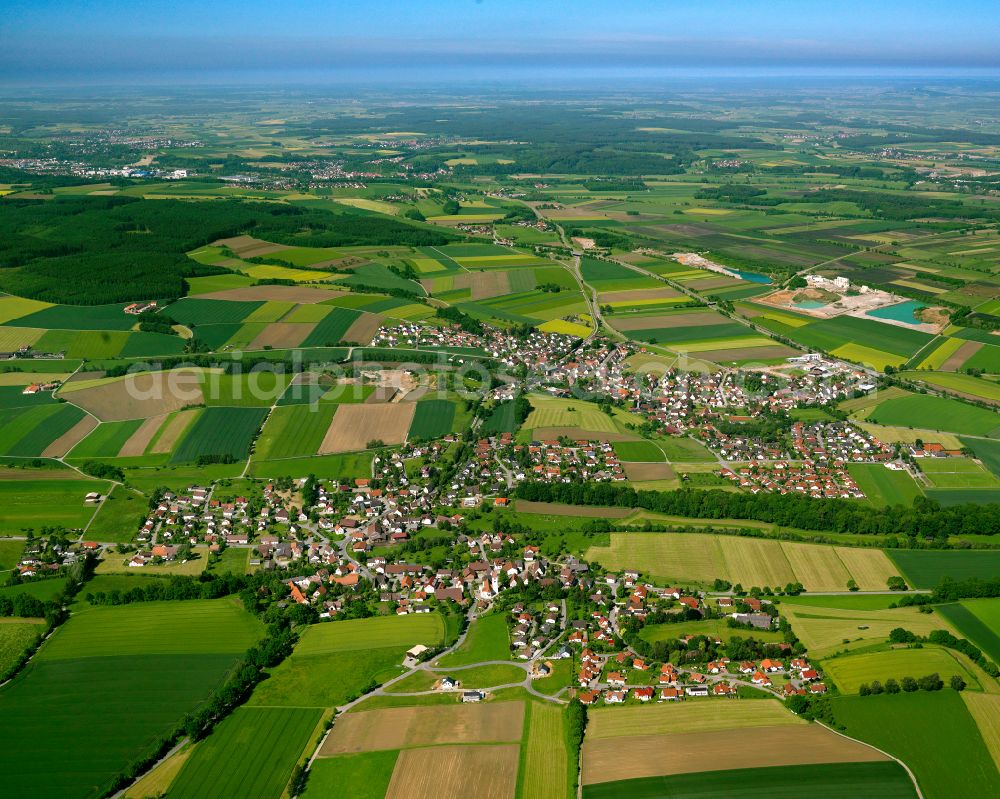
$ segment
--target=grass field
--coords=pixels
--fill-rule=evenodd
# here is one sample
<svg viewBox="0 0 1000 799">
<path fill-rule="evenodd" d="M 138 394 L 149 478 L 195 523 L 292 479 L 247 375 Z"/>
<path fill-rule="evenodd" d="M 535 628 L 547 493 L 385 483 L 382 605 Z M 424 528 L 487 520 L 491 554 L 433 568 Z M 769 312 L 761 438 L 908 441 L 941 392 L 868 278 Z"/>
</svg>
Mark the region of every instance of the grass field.
<svg viewBox="0 0 1000 799">
<path fill-rule="evenodd" d="M 577 427 L 586 431 L 609 432 L 618 432 L 619 428 L 615 424 L 613 417 L 602 412 L 595 404 L 582 401 L 532 395 L 529 399 L 534 409 L 525 421 L 524 426 L 531 429 L 549 427 Z"/>
<path fill-rule="evenodd" d="M 96 515 L 86 529 L 84 534 L 90 539 L 105 542 L 129 542 L 134 538 L 148 510 L 148 498 L 123 486 L 115 486 L 112 491 L 101 504 Z"/>
<path fill-rule="evenodd" d="M 474 796 L 480 799 L 510 799 L 516 790 L 519 746 L 509 745 L 442 746 L 405 750 L 400 753 L 384 799 L 411 799 L 415 797 L 434 795 L 443 799 L 456 799 Z"/>
<path fill-rule="evenodd" d="M 320 446 L 337 409 L 336 404 L 300 404 L 280 406 L 274 409 L 263 429 L 255 450 L 255 458 L 263 460 L 294 457 L 315 454 Z"/>
<path fill-rule="evenodd" d="M 1000 663 L 1000 599 L 974 599 L 940 606 L 938 610 L 951 624 L 961 636 L 966 637 L 982 650 L 987 657 L 995 663 Z"/>
<path fill-rule="evenodd" d="M 336 795 L 350 797 L 354 799 L 384 799 L 398 757 L 399 751 L 387 750 L 317 759 L 310 768 L 308 781 L 301 799 L 326 799 Z"/>
<path fill-rule="evenodd" d="M 68 528 L 83 528 L 95 513 L 96 507 L 84 503 L 85 494 L 93 491 L 106 492 L 109 484 L 104 481 L 78 479 L 64 480 L 39 479 L 32 480 L 0 481 L 0 533 L 19 534 L 23 528 L 33 528 L 38 532 L 43 525 L 59 525 Z"/>
<path fill-rule="evenodd" d="M 267 410 L 263 408 L 227 408 L 215 407 L 205 409 L 187 431 L 174 452 L 170 463 L 182 463 L 197 460 L 200 456 L 229 457 L 238 460 L 248 457 L 251 444 L 267 414 Z"/>
<path fill-rule="evenodd" d="M 836 720 L 847 727 L 847 734 L 871 743 L 899 758 L 914 771 L 925 799 L 952 799 L 957 796 L 994 796 L 1000 793 L 1000 777 L 980 734 L 960 695 L 952 691 L 944 690 L 936 693 L 920 692 L 909 694 L 834 698 L 831 702 Z"/>
<path fill-rule="evenodd" d="M 249 701 L 250 706 L 327 707 L 341 704 L 364 688 L 373 680 L 380 683 L 402 673 L 401 665 L 405 651 L 417 643 L 433 646 L 443 643 L 445 632 L 441 616 L 434 613 L 341 621 L 311 626 L 305 631 L 291 656 L 273 670 L 268 679 L 257 687 Z"/>
<path fill-rule="evenodd" d="M 935 488 L 980 489 L 995 489 L 1000 488 L 1000 480 L 992 472 L 988 471 L 978 462 L 969 458 L 950 457 L 945 459 L 924 459 L 918 464 L 926 477 Z"/>
<path fill-rule="evenodd" d="M 295 765 L 310 739 L 322 714 L 321 709 L 240 707 L 221 723 L 206 740 L 199 744 L 181 769 L 169 791 L 170 797 L 181 799 L 245 799 L 249 797 L 280 797 Z"/>
<path fill-rule="evenodd" d="M 958 373 L 950 373 L 917 371 L 900 373 L 902 377 L 912 380 L 918 380 L 964 397 L 992 402 L 1000 402 L 1000 385 L 974 376 Z"/>
<path fill-rule="evenodd" d="M 934 588 L 944 576 L 958 580 L 974 577 L 987 579 L 1000 574 L 1000 551 L 954 551 L 902 550 L 889 550 L 890 557 L 897 565 L 902 575 L 913 588 Z"/>
<path fill-rule="evenodd" d="M 451 432 L 456 410 L 455 404 L 451 401 L 446 399 L 431 399 L 418 402 L 408 434 L 408 438 L 429 439 L 437 438 Z"/>
<path fill-rule="evenodd" d="M 825 660 L 823 665 L 827 673 L 842 691 L 848 694 L 856 693 L 861 684 L 878 680 L 883 683 L 889 678 L 920 677 L 936 672 L 946 684 L 952 675 L 961 676 L 971 686 L 978 686 L 978 680 L 947 649 L 931 646 L 918 649 L 898 649 L 849 655 Z"/>
<path fill-rule="evenodd" d="M 891 399 L 879 404 L 868 416 L 869 420 L 878 424 L 936 430 L 961 434 L 996 437 L 1000 432 L 1000 417 L 997 413 L 956 400 L 926 395 L 913 395 L 905 397 Z"/>
<path fill-rule="evenodd" d="M 708 620 L 665 624 L 650 624 L 643 627 L 639 637 L 650 642 L 675 639 L 688 635 L 702 635 L 716 638 L 725 642 L 732 637 L 751 637 L 765 642 L 772 641 L 777 642 L 782 640 L 781 632 L 773 631 L 747 630 L 728 627 L 725 619 L 706 619 Z"/>
<path fill-rule="evenodd" d="M 25 650 L 36 641 L 38 637 L 45 629 L 45 624 L 41 620 L 12 617 L 0 618 L 0 680 L 4 677 L 15 667 Z"/>
<path fill-rule="evenodd" d="M 145 754 L 188 713 L 196 709 L 222 681 L 239 656 L 263 632 L 261 624 L 227 600 L 138 604 L 132 606 L 90 608 L 73 615 L 14 681 L 0 689 L 0 713 L 5 723 L 0 736 L 0 761 L 6 790 L 10 795 L 60 798 L 101 796 L 114 775 Z"/>
<path fill-rule="evenodd" d="M 928 635 L 931 631 L 947 626 L 941 618 L 933 614 L 922 614 L 916 607 L 865 610 L 859 609 L 839 609 L 835 607 L 811 606 L 782 602 L 782 612 L 813 657 L 821 658 L 841 650 L 850 650 L 887 640 L 891 629 L 902 627 L 919 635 Z M 822 597 L 814 597 L 818 602 Z"/>
<path fill-rule="evenodd" d="M 738 796 L 747 799 L 799 799 L 805 795 L 813 799 L 843 799 L 849 795 L 869 799 L 910 799 L 916 796 L 912 782 L 903 768 L 895 762 L 871 762 L 867 763 L 844 763 L 736 769 L 634 779 L 588 785 L 583 788 L 583 799 L 616 799 L 625 796 L 635 799 L 710 799 Z"/>
<path fill-rule="evenodd" d="M 588 714 L 587 741 L 632 737 L 639 732 L 646 734 L 689 733 L 709 733 L 727 730 L 788 725 L 803 726 L 807 723 L 785 709 L 780 701 L 768 699 L 750 702 L 728 702 L 663 704 L 653 705 L 631 705 L 617 708 L 601 707 L 590 710 Z"/>
<path fill-rule="evenodd" d="M 568 786 L 575 786 L 576 775 L 568 773 L 570 760 L 567 754 L 563 709 L 559 706 L 541 702 L 531 702 L 528 708 L 527 733 L 522 749 L 518 791 L 519 799 L 564 799 L 567 795 Z"/>
<path fill-rule="evenodd" d="M 443 667 L 467 665 L 490 660 L 511 660 L 510 644 L 505 615 L 498 613 L 494 613 L 475 620 L 470 626 L 467 637 L 455 651 L 440 659 L 436 664 Z"/>
<path fill-rule="evenodd" d="M 870 502 L 879 507 L 887 507 L 897 505 L 912 506 L 913 499 L 922 494 L 919 487 L 908 472 L 891 470 L 880 464 L 848 464 L 848 470 Z"/>
<path fill-rule="evenodd" d="M 587 560 L 596 560 L 608 569 L 635 568 L 660 579 L 710 583 L 720 577 L 747 587 L 782 586 L 790 582 L 800 582 L 810 591 L 830 591 L 845 590 L 847 581 L 853 577 L 863 590 L 884 590 L 887 578 L 898 572 L 880 550 L 851 550 L 847 548 L 783 542 L 771 540 L 681 533 L 660 534 L 612 533 L 609 547 L 592 546 L 586 553 Z"/>
<path fill-rule="evenodd" d="M 615 452 L 622 461 L 627 462 L 664 462 L 664 452 L 655 444 L 648 441 L 625 441 L 623 442 L 614 442 L 613 447 Z"/>
</svg>

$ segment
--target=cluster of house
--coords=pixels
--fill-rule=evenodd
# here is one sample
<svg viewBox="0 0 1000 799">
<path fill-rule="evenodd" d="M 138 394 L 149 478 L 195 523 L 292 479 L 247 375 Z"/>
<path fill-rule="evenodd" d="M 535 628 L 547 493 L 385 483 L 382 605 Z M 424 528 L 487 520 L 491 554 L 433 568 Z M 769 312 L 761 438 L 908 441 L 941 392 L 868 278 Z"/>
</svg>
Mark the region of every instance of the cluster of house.
<svg viewBox="0 0 1000 799">
<path fill-rule="evenodd" d="M 800 493 L 825 498 L 865 498 L 848 468 L 849 463 L 889 463 L 894 456 L 892 446 L 849 424 L 841 422 L 820 422 L 808 425 L 796 421 L 791 428 L 792 459 L 786 460 L 767 460 L 758 452 L 742 448 L 734 441 L 740 437 L 729 437 L 721 449 L 723 457 L 732 461 L 750 461 L 746 466 L 720 469 L 719 475 L 752 492 Z"/>
<path fill-rule="evenodd" d="M 131 315 L 140 315 L 149 311 L 155 311 L 157 308 L 157 301 L 153 301 L 132 303 L 124 307 L 124 313 Z"/>
<path fill-rule="evenodd" d="M 32 395 L 47 391 L 50 392 L 58 388 L 62 384 L 58 381 L 49 381 L 51 382 L 37 383 L 32 383 L 26 386 L 22 391 L 22 395 Z"/>
<path fill-rule="evenodd" d="M 506 330 L 488 325 L 483 325 L 482 333 L 472 333 L 464 330 L 458 325 L 433 327 L 406 322 L 379 328 L 372 341 L 372 345 L 390 347 L 459 347 L 480 350 L 509 367 L 524 365 L 531 369 L 546 370 L 570 352 L 577 339 L 569 335 L 532 330 L 527 336 L 519 337 Z"/>
</svg>

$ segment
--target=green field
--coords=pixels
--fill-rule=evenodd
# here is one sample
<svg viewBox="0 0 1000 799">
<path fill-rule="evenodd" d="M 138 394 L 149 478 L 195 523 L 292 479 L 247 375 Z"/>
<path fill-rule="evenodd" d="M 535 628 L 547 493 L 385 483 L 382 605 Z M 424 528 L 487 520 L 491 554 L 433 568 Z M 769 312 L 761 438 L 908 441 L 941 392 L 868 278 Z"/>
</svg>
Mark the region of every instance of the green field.
<svg viewBox="0 0 1000 799">
<path fill-rule="evenodd" d="M 328 799 L 332 796 L 344 796 L 353 799 L 384 799 L 400 750 L 383 750 L 332 757 L 317 758 L 310 769 L 308 781 L 301 799 Z"/>
<path fill-rule="evenodd" d="M 649 642 L 677 639 L 687 635 L 713 637 L 727 643 L 731 637 L 738 637 L 742 638 L 751 637 L 764 642 L 778 642 L 782 640 L 782 634 L 777 631 L 763 631 L 728 627 L 725 618 L 676 623 L 652 624 L 644 626 L 639 637 Z"/>
<path fill-rule="evenodd" d="M 478 619 L 471 624 L 466 638 L 460 647 L 440 660 L 439 665 L 445 667 L 466 665 L 484 661 L 497 660 L 511 660 L 510 644 L 505 615 L 498 613 L 494 613 Z"/>
<path fill-rule="evenodd" d="M 38 620 L 12 617 L 0 619 L 0 680 L 4 679 L 17 664 L 25 650 L 37 640 L 38 636 L 44 632 L 45 624 Z"/>
<path fill-rule="evenodd" d="M 129 542 L 134 538 L 148 511 L 148 498 L 122 486 L 116 486 L 101 504 L 96 515 L 86 529 L 85 534 L 88 539 L 104 542 Z"/>
<path fill-rule="evenodd" d="M 987 657 L 995 663 L 1000 663 L 1000 599 L 977 599 L 939 606 L 938 611 L 961 635 L 967 638 L 982 650 Z"/>
<path fill-rule="evenodd" d="M 895 505 L 912 506 L 913 500 L 923 493 L 908 472 L 891 470 L 880 464 L 848 464 L 848 470 L 870 502 L 878 507 L 887 507 Z"/>
<path fill-rule="evenodd" d="M 873 762 L 865 763 L 821 764 L 724 770 L 627 780 L 584 786 L 583 799 L 617 799 L 622 796 L 631 799 L 721 799 L 725 797 L 745 797 L 749 799 L 799 799 L 804 796 L 814 799 L 844 799 L 851 796 L 867 799 L 908 799 L 916 796 L 912 782 L 904 769 L 895 762 Z"/>
<path fill-rule="evenodd" d="M 0 716 L 5 720 L 0 739 L 0 764 L 9 795 L 60 799 L 102 796 L 113 777 L 130 763 L 152 753 L 152 749 L 219 686 L 242 652 L 259 638 L 263 627 L 228 600 L 154 603 L 85 609 L 66 622 L 25 669 L 0 691 Z"/>
<path fill-rule="evenodd" d="M 104 422 L 92 431 L 89 435 L 73 448 L 71 454 L 73 458 L 95 458 L 99 457 L 110 458 L 117 457 L 122 447 L 133 433 L 143 424 L 144 419 L 136 419 L 119 422 Z"/>
<path fill-rule="evenodd" d="M 1000 572 L 1000 551 L 958 551 L 952 550 L 940 551 L 896 549 L 888 551 L 890 558 L 894 561 L 909 584 L 917 588 L 934 588 L 942 578 L 948 577 L 958 580 L 974 577 L 985 579 L 996 577 Z"/>
<path fill-rule="evenodd" d="M 96 510 L 95 506 L 83 503 L 85 495 L 92 491 L 106 492 L 109 484 L 104 481 L 76 479 L 68 480 L 41 479 L 37 480 L 0 480 L 0 533 L 19 534 L 23 528 L 33 528 L 37 531 L 43 526 L 59 525 L 69 528 L 82 528 L 88 523 Z"/>
<path fill-rule="evenodd" d="M 648 441 L 625 441 L 613 443 L 613 448 L 617 456 L 624 462 L 664 462 L 664 452 L 655 444 Z"/>
<path fill-rule="evenodd" d="M 231 408 L 211 407 L 205 409 L 184 435 L 171 458 L 171 463 L 182 463 L 197 460 L 200 456 L 227 457 L 238 460 L 248 457 L 252 442 L 267 414 L 267 410 L 263 408 Z"/>
<path fill-rule="evenodd" d="M 827 673 L 844 693 L 855 694 L 861 684 L 878 680 L 883 683 L 891 677 L 899 681 L 903 677 L 917 678 L 937 672 L 946 685 L 952 675 L 959 675 L 971 686 L 979 685 L 975 676 L 946 649 L 932 646 L 917 649 L 898 649 L 841 656 L 825 660 L 823 665 Z"/>
<path fill-rule="evenodd" d="M 255 457 L 262 460 L 294 457 L 315 454 L 320 446 L 337 408 L 336 404 L 324 403 L 322 404 L 304 404 L 280 406 L 274 409 L 262 431 L 255 450 Z"/>
<path fill-rule="evenodd" d="M 956 400 L 926 395 L 913 395 L 890 399 L 878 405 L 868 416 L 869 421 L 879 424 L 948 432 L 971 435 L 996 437 L 1000 432 L 1000 417 L 997 413 Z"/>
<path fill-rule="evenodd" d="M 254 706 L 313 707 L 324 708 L 341 704 L 368 687 L 372 680 L 379 683 L 403 673 L 401 665 L 406 650 L 419 642 L 432 647 L 443 642 L 445 631 L 440 614 L 432 613 L 340 621 L 311 626 L 303 634 L 292 655 L 274 669 L 268 678 L 256 688 L 249 701 Z"/>
<path fill-rule="evenodd" d="M 951 799 L 955 797 L 994 796 L 1000 794 L 1000 777 L 981 736 L 959 693 L 945 689 L 934 693 L 922 692 L 862 697 L 835 697 L 830 701 L 837 722 L 846 726 L 846 733 L 881 748 L 905 762 L 915 774 L 925 799 Z"/>
<path fill-rule="evenodd" d="M 432 399 L 418 402 L 408 435 L 408 439 L 430 439 L 437 438 L 451 432 L 456 410 L 455 404 L 451 401 L 446 399 Z"/>
<path fill-rule="evenodd" d="M 199 744 L 180 770 L 169 791 L 171 799 L 245 799 L 249 797 L 280 797 L 322 714 L 322 710 L 313 708 L 279 708 L 239 707 L 221 723 L 206 740 Z"/>
</svg>

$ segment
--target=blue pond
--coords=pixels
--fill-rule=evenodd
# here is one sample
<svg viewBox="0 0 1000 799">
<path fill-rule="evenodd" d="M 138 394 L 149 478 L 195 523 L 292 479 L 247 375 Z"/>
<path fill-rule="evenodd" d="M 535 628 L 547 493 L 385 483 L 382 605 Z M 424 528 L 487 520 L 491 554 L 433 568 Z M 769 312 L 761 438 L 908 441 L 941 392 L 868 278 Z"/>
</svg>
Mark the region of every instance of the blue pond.
<svg viewBox="0 0 1000 799">
<path fill-rule="evenodd" d="M 901 322 L 908 324 L 921 324 L 921 320 L 915 314 L 927 306 L 915 301 L 911 300 L 867 312 L 867 315 L 877 318 L 886 319 Z"/>
<path fill-rule="evenodd" d="M 742 279 L 750 282 L 762 284 L 769 284 L 773 282 L 768 276 L 757 273 L 734 269 L 727 267 L 728 268 Z"/>
</svg>

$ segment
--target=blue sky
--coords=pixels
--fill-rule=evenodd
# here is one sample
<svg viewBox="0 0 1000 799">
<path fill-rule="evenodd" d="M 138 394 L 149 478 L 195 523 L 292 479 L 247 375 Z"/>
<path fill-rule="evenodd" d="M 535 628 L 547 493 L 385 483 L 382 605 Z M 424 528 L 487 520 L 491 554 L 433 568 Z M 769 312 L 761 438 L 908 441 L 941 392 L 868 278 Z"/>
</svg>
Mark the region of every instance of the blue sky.
<svg viewBox="0 0 1000 799">
<path fill-rule="evenodd" d="M 406 73 L 501 77 L 539 72 L 677 70 L 743 73 L 747 70 L 799 73 L 1000 72 L 1000 2 L 996 0 L 865 0 L 601 0 L 377 0 L 370 2 L 328 0 L 5 0 L 0 18 L 0 80 L 43 83 L 58 76 L 121 76 L 135 78 L 185 74 L 205 77 L 243 71 L 308 72 L 350 75 Z"/>
</svg>

